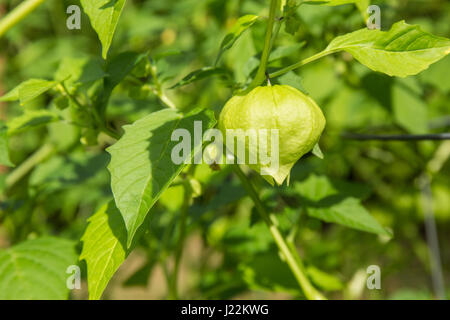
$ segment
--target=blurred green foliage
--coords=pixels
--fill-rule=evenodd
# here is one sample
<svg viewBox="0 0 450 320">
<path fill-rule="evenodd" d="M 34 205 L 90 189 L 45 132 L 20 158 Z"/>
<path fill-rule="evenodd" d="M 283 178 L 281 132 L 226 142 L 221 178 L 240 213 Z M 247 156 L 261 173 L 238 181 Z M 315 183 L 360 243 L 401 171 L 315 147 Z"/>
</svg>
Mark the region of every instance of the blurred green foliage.
<svg viewBox="0 0 450 320">
<path fill-rule="evenodd" d="M 450 68 L 450 57 L 445 58 L 417 76 L 401 79 L 375 73 L 358 63 L 349 54 L 343 53 L 321 59 L 274 81 L 292 84 L 311 95 L 323 109 L 327 119 L 327 127 L 321 142 L 324 160 L 307 155 L 293 169 L 290 187 L 271 187 L 261 178 L 251 175 L 262 192 L 264 203 L 279 216 L 281 230 L 288 235 L 293 230 L 313 283 L 333 298 L 404 299 L 428 299 L 433 297 L 430 275 L 430 260 L 425 235 L 421 193 L 418 180 L 442 143 L 438 141 L 410 142 L 351 141 L 342 138 L 341 133 L 349 131 L 367 133 L 436 133 L 448 131 L 450 125 L 448 72 Z M 156 1 L 134 0 L 126 3 L 109 55 L 113 56 L 126 51 L 148 53 L 155 65 L 161 85 L 170 99 L 183 111 L 205 106 L 218 113 L 235 88 L 248 83 L 255 74 L 261 52 L 265 28 L 264 20 L 259 20 L 239 38 L 229 51 L 224 52 L 218 65 L 223 72 L 218 76 L 180 87 L 169 89 L 191 72 L 214 64 L 223 38 L 241 16 L 248 14 L 267 15 L 267 0 L 174 0 Z M 86 228 L 86 220 L 111 198 L 109 174 L 106 168 L 110 156 L 104 151 L 109 142 L 106 136 L 92 137 L 95 145 L 80 142 L 89 140 L 89 132 L 69 123 L 51 122 L 41 118 L 42 122 L 11 137 L 9 144 L 12 162 L 19 165 L 47 141 L 57 144 L 57 155 L 38 165 L 28 176 L 13 187 L 4 191 L 0 209 L 0 247 L 8 247 L 39 236 L 57 235 L 78 241 Z M 186 266 L 191 290 L 183 293 L 186 298 L 229 298 L 242 296 L 247 292 L 283 292 L 294 298 L 303 298 L 288 268 L 280 259 L 266 226 L 260 221 L 244 191 L 227 166 L 216 172 L 204 164 L 195 168 L 194 178 L 201 183 L 201 195 L 195 198 L 189 210 L 188 233 L 201 238 L 201 259 Z M 67 74 L 84 79 L 84 86 L 70 89 L 80 93 L 89 102 L 96 89 L 95 82 L 105 76 L 100 41 L 83 13 L 81 30 L 67 31 L 65 7 L 78 1 L 48 1 L 0 39 L 0 96 L 29 78 L 65 79 Z M 295 10 L 296 21 L 281 29 L 268 70 L 292 64 L 321 50 L 335 37 L 364 27 L 364 19 L 352 4 L 335 7 L 306 5 Z M 171 186 L 152 210 L 148 230 L 138 244 L 147 261 L 139 271 L 126 281 L 126 285 L 153 285 L 147 281 L 153 268 L 173 253 L 178 237 L 178 221 L 183 199 L 183 187 Z M 313 180 L 324 178 L 328 189 L 335 187 L 362 202 L 373 217 L 385 228 L 394 234 L 394 238 L 359 231 L 313 219 L 307 201 Z M 450 2 L 443 0 L 380 0 L 382 29 L 387 30 L 395 22 L 403 19 L 439 36 L 450 37 Z M 146 86 L 125 79 L 114 91 L 107 110 L 108 123 L 117 129 L 165 106 Z M 446 285 L 450 289 L 450 166 L 448 161 L 432 179 L 433 208 L 436 218 Z M 71 111 L 67 108 L 68 101 L 57 101 L 48 93 L 22 105 L 14 102 L 0 103 L 3 120 L 22 117 L 21 126 L 29 113 L 44 111 L 57 116 Z M 365 279 L 357 276 L 370 265 L 379 265 L 382 271 L 382 290 L 365 290 Z M 4 1 L 0 2 L 0 14 L 4 14 L 21 1 Z M 319 183 L 318 192 L 327 192 Z"/>
</svg>

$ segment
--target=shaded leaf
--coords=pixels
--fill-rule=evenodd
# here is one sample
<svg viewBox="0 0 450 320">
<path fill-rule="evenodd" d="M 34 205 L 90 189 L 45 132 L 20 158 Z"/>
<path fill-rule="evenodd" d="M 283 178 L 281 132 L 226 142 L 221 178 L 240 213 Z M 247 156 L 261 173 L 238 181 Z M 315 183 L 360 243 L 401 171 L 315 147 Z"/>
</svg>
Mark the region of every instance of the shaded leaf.
<svg viewBox="0 0 450 320">
<path fill-rule="evenodd" d="M 416 92 L 412 91 L 413 89 L 410 85 L 403 81 L 396 81 L 392 88 L 392 105 L 395 121 L 410 133 L 415 134 L 423 134 L 428 132 L 428 109 L 426 104 Z"/>
<path fill-rule="evenodd" d="M 96 105 L 99 110 L 100 114 L 104 114 L 110 97 L 114 89 L 126 76 L 132 72 L 134 68 L 138 65 L 142 58 L 148 56 L 145 54 L 140 54 L 132 52 L 125 52 L 118 55 L 107 61 L 106 67 L 106 71 L 107 75 L 104 79 L 104 87 L 96 102 Z"/>
<path fill-rule="evenodd" d="M 101 64 L 98 60 L 85 57 L 66 57 L 61 62 L 58 69 L 55 74 L 55 80 L 62 81 L 66 80 L 66 84 L 70 86 L 77 84 L 82 84 L 96 81 L 103 78 L 108 75 L 104 71 Z"/>
<path fill-rule="evenodd" d="M 306 41 L 302 41 L 302 42 L 293 45 L 285 46 L 280 46 L 274 49 L 270 54 L 268 62 L 270 63 L 289 56 L 295 53 L 299 52 L 300 49 L 306 45 Z"/>
<path fill-rule="evenodd" d="M 300 1 L 296 0 L 288 0 L 285 5 L 283 9 L 283 13 L 285 25 L 285 28 L 286 32 L 292 35 L 295 35 L 299 29 L 301 24 L 301 20 L 297 12 L 297 9 L 300 5 Z"/>
<path fill-rule="evenodd" d="M 59 116 L 55 113 L 47 110 L 28 110 L 23 114 L 13 119 L 8 123 L 8 135 L 16 134 L 27 130 L 36 128 L 59 120 Z"/>
<path fill-rule="evenodd" d="M 269 251 L 253 256 L 251 260 L 240 264 L 238 269 L 241 271 L 243 280 L 246 282 L 250 289 L 255 290 L 262 290 L 280 292 L 285 292 L 297 295 L 299 294 L 299 288 L 295 278 L 289 270 L 287 264 L 281 261 L 276 250 L 269 250 Z"/>
<path fill-rule="evenodd" d="M 279 84 L 284 85 L 288 85 L 293 87 L 305 93 L 306 93 L 306 91 L 302 85 L 303 80 L 301 76 L 297 75 L 295 72 L 291 71 L 279 77 L 278 80 Z"/>
<path fill-rule="evenodd" d="M 104 170 L 108 162 L 108 158 L 106 153 L 94 154 L 87 154 L 83 152 L 76 151 L 68 155 L 63 156 L 56 155 L 38 165 L 31 174 L 29 181 L 29 185 L 33 187 L 38 188 L 42 191 L 44 189 L 55 192 L 54 191 L 75 186 L 76 185 L 81 185 L 89 179 L 93 178 L 100 172 Z"/>
</svg>

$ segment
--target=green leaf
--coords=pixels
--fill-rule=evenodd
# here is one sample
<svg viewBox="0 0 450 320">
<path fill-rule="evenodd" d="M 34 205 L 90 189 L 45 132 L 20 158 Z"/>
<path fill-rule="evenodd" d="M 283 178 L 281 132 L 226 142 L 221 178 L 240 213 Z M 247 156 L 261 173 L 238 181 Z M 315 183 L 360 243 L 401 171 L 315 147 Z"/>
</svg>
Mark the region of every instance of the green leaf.
<svg viewBox="0 0 450 320">
<path fill-rule="evenodd" d="M 14 101 L 18 101 L 19 99 L 19 91 L 20 85 L 19 85 L 1 97 L 0 96 L 0 100 L 1 102 Z"/>
<path fill-rule="evenodd" d="M 171 135 L 175 129 L 187 129 L 193 138 L 194 130 L 194 121 L 201 121 L 203 131 L 214 126 L 216 121 L 211 111 L 204 111 L 183 117 L 180 113 L 173 110 L 162 110 L 137 121 L 133 124 L 124 127 L 125 132 L 122 138 L 114 145 L 107 150 L 111 155 L 111 161 L 108 167 L 111 174 L 111 185 L 116 203 L 124 219 L 128 233 L 127 243 L 129 247 L 137 229 L 143 222 L 149 211 L 161 195 L 184 168 L 185 164 L 175 165 L 171 158 L 171 151 L 178 142 L 171 141 Z M 202 147 L 195 142 L 191 156 Z"/>
<path fill-rule="evenodd" d="M 85 12 L 89 17 L 93 28 L 97 33 L 103 48 L 102 53 L 103 58 L 106 60 L 109 49 L 111 45 L 116 28 L 122 11 L 126 1 L 124 0 L 81 0 L 81 3 Z"/>
<path fill-rule="evenodd" d="M 238 40 L 240 36 L 256 22 L 259 17 L 255 15 L 246 15 L 239 18 L 236 23 L 222 41 L 219 52 L 215 64 L 216 66 L 221 57 L 224 52 L 232 47 L 234 43 Z"/>
<path fill-rule="evenodd" d="M 342 50 L 350 53 L 361 63 L 373 70 L 385 73 L 391 76 L 405 77 L 410 75 L 414 75 L 428 68 L 429 65 L 446 56 L 450 51 L 450 39 L 435 36 L 422 30 L 419 26 L 406 24 L 403 20 L 393 25 L 389 31 L 363 29 L 335 38 L 324 51 L 324 54 L 342 51 Z"/>
<path fill-rule="evenodd" d="M 228 75 L 228 71 L 226 69 L 217 67 L 204 67 L 204 68 L 194 71 L 189 74 L 176 84 L 169 89 L 172 89 L 192 83 L 209 77 L 217 75 L 220 76 L 224 76 Z"/>
<path fill-rule="evenodd" d="M 383 235 L 392 236 L 390 232 L 389 232 L 378 223 L 361 204 L 359 199 L 349 197 L 342 199 L 339 197 L 332 197 L 321 200 L 317 205 L 317 207 L 308 207 L 307 211 L 309 216 L 331 223 L 335 223 L 355 229 L 371 233 Z"/>
<path fill-rule="evenodd" d="M 108 75 L 103 71 L 101 62 L 95 59 L 84 57 L 66 57 L 61 62 L 58 69 L 55 74 L 55 80 L 62 81 L 66 80 L 66 85 L 71 86 L 77 84 L 81 84 L 93 82 L 103 78 Z"/>
<path fill-rule="evenodd" d="M 104 88 L 98 98 L 98 101 L 96 101 L 96 105 L 101 115 L 105 112 L 110 97 L 114 89 L 126 76 L 132 72 L 135 67 L 139 64 L 143 57 L 148 56 L 145 54 L 140 54 L 132 52 L 124 52 L 120 54 L 107 61 L 106 68 L 106 72 L 108 76 L 104 78 Z"/>
<path fill-rule="evenodd" d="M 239 264 L 238 268 L 242 275 L 242 278 L 251 290 L 260 290 L 280 292 L 286 292 L 295 295 L 299 295 L 299 290 L 297 282 L 287 266 L 279 257 L 278 251 L 274 250 L 270 250 L 251 257 L 248 262 L 243 262 Z"/>
<path fill-rule="evenodd" d="M 89 223 L 81 240 L 83 244 L 80 260 L 85 260 L 87 265 L 87 277 L 88 283 L 89 299 L 94 300 L 100 299 L 108 283 L 116 271 L 126 258 L 128 253 L 126 249 L 127 233 L 122 217 L 115 205 L 113 200 L 101 207 L 98 212 L 88 219 Z"/>
<path fill-rule="evenodd" d="M 67 278 L 71 275 L 65 272 L 68 267 L 76 264 L 77 258 L 74 241 L 51 237 L 46 237 L 33 240 L 29 240 L 14 246 L 6 250 L 0 250 L 0 299 L 5 300 L 50 300 L 48 299 L 56 300 L 67 299 L 69 294 L 69 290 L 66 284 Z"/>
<path fill-rule="evenodd" d="M 292 45 L 284 46 L 280 46 L 273 50 L 270 54 L 268 62 L 270 63 L 278 60 L 292 55 L 293 54 L 300 52 L 300 49 L 306 45 L 306 41 L 302 41 L 302 42 Z"/>
<path fill-rule="evenodd" d="M 361 198 L 367 197 L 369 190 L 363 185 L 331 180 L 325 176 L 310 175 L 305 181 L 295 183 L 294 188 L 295 192 L 305 199 L 303 202 L 307 208 L 308 215 L 315 218 L 328 222 L 337 223 L 358 230 L 390 236 L 391 234 L 374 219 L 361 204 Z"/>
<path fill-rule="evenodd" d="M 303 2 L 306 4 L 322 4 L 330 6 L 335 6 L 347 4 L 351 4 L 353 3 L 359 6 L 366 5 L 366 9 L 370 1 L 368 0 L 308 0 Z"/>
<path fill-rule="evenodd" d="M 59 116 L 55 113 L 47 110 L 26 110 L 24 114 L 13 119 L 8 123 L 8 135 L 13 135 L 27 130 L 36 128 L 59 120 Z"/>
<path fill-rule="evenodd" d="M 392 107 L 394 114 L 395 121 L 410 133 L 415 134 L 423 134 L 428 132 L 428 109 L 426 104 L 418 93 L 414 92 L 410 84 L 404 81 L 397 81 L 405 79 L 398 79 L 392 88 Z"/>
<path fill-rule="evenodd" d="M 437 63 L 430 66 L 429 69 L 421 73 L 419 77 L 423 82 L 431 85 L 436 87 L 443 92 L 447 92 L 450 91 L 450 81 L 448 81 L 448 75 L 447 73 L 450 68 L 450 56 L 446 57 Z"/>
<path fill-rule="evenodd" d="M 305 41 L 292 45 L 286 46 L 282 46 L 278 47 L 272 51 L 270 55 L 268 60 L 269 66 L 274 63 L 275 63 L 281 59 L 291 56 L 291 55 L 299 52 L 301 48 L 305 46 L 306 42 Z M 260 59 L 261 53 L 252 57 L 248 60 L 245 66 L 245 72 L 246 76 L 250 76 L 251 73 L 257 70 L 260 63 Z"/>
<path fill-rule="evenodd" d="M 31 79 L 22 83 L 8 93 L 4 96 L 0 98 L 0 101 L 15 101 L 20 100 L 20 104 L 23 105 L 32 100 L 56 86 L 60 82 L 54 81 L 50 81 L 42 79 Z"/>
<path fill-rule="evenodd" d="M 353 197 L 363 199 L 367 198 L 371 192 L 370 188 L 363 184 L 357 183 L 351 183 L 339 180 L 332 180 L 325 176 L 319 176 L 312 173 L 307 179 L 301 182 L 296 182 L 294 185 L 294 190 L 301 196 L 311 201 L 316 202 L 326 197 L 336 195 L 340 195 Z"/>
<path fill-rule="evenodd" d="M 323 153 L 318 143 L 314 146 L 314 147 L 312 151 L 312 153 L 316 156 L 321 159 L 325 158 L 324 157 Z"/>
<path fill-rule="evenodd" d="M 292 35 L 295 35 L 299 29 L 301 24 L 301 20 L 297 12 L 297 8 L 300 6 L 300 2 L 297 0 L 288 0 L 285 5 L 283 9 L 284 20 L 285 24 L 285 28 L 286 32 Z"/>
<path fill-rule="evenodd" d="M 321 5 L 321 4 L 329 6 L 336 6 L 348 4 L 355 4 L 359 10 L 362 16 L 366 18 L 367 16 L 367 11 L 366 11 L 370 4 L 370 0 L 308 0 L 303 3 L 308 4 L 317 4 Z"/>
<path fill-rule="evenodd" d="M 296 182 L 294 185 L 294 190 L 300 195 L 314 202 L 317 202 L 322 199 L 328 196 L 334 195 L 339 193 L 338 190 L 326 176 L 319 176 L 312 174 L 305 180 L 301 182 Z"/>
<path fill-rule="evenodd" d="M 291 71 L 283 75 L 278 78 L 278 82 L 282 85 L 288 85 L 293 87 L 305 93 L 306 93 L 306 91 L 302 84 L 303 80 L 303 78 L 295 73 L 296 72 Z"/>
<path fill-rule="evenodd" d="M 0 129 L 0 165 L 12 167 L 15 165 L 11 162 L 9 154 L 8 143 L 7 131 L 5 127 L 4 127 Z"/>
<path fill-rule="evenodd" d="M 40 192 L 42 193 L 44 189 L 54 192 L 61 189 L 81 185 L 88 180 L 93 178 L 98 174 L 104 170 L 108 162 L 108 156 L 105 152 L 98 154 L 87 153 L 79 151 L 75 151 L 67 155 L 56 155 L 38 165 L 33 171 L 29 179 L 29 187 L 39 188 Z"/>
<path fill-rule="evenodd" d="M 328 291 L 336 291 L 341 290 L 345 287 L 341 280 L 337 277 L 333 275 L 320 270 L 313 266 L 308 266 L 306 270 L 308 276 L 314 284 L 318 286 L 320 289 Z"/>
</svg>

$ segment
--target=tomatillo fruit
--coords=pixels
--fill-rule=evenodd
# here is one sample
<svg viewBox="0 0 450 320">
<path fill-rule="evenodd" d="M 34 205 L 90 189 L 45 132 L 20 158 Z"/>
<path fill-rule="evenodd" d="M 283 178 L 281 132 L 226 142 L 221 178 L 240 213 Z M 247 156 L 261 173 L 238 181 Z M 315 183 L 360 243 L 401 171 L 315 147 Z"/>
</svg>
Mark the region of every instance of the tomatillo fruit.
<svg viewBox="0 0 450 320">
<path fill-rule="evenodd" d="M 245 144 L 246 155 L 250 158 L 252 154 L 260 155 L 255 163 L 244 162 L 257 171 L 273 184 L 272 177 L 279 186 L 288 178 L 293 165 L 305 154 L 312 150 L 318 141 L 325 127 L 326 121 L 321 109 L 311 98 L 293 87 L 285 85 L 258 86 L 247 94 L 234 96 L 225 105 L 220 115 L 219 122 L 219 128 L 227 141 L 227 148 L 230 139 L 237 139 L 234 150 L 228 149 L 228 153 L 239 156 L 239 142 Z M 261 160 L 261 151 L 271 154 L 271 164 Z M 252 137 L 257 139 L 257 152 L 252 146 Z M 273 153 L 277 153 L 278 163 L 274 165 Z M 276 132 L 275 139 L 271 139 L 272 132 Z M 234 132 L 231 138 L 228 132 Z"/>
</svg>

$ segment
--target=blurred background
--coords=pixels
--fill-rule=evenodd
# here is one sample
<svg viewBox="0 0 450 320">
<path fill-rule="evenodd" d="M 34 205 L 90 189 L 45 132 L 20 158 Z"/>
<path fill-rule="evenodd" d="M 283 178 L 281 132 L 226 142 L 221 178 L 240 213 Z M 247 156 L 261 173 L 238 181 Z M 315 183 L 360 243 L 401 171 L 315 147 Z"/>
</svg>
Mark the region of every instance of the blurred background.
<svg viewBox="0 0 450 320">
<path fill-rule="evenodd" d="M 447 133 L 450 127 L 449 82 L 450 58 L 445 58 L 417 76 L 401 79 L 374 73 L 345 53 L 326 57 L 274 81 L 293 84 L 313 97 L 322 108 L 327 118 L 327 127 L 320 144 L 325 156 L 324 160 L 308 155 L 297 163 L 292 173 L 290 187 L 272 187 L 255 175 L 254 180 L 263 191 L 265 204 L 282 217 L 280 228 L 286 232 L 293 230 L 293 221 L 298 221 L 297 242 L 313 282 L 331 298 L 354 299 L 428 299 L 450 297 L 450 164 L 442 154 L 448 154 L 449 144 L 444 141 L 356 141 L 343 138 L 342 133 L 395 134 Z M 220 65 L 227 70 L 228 77 L 217 77 L 172 90 L 168 89 L 190 72 L 205 66 L 213 65 L 223 38 L 240 16 L 247 14 L 267 15 L 268 0 L 133 0 L 127 2 L 118 26 L 110 56 L 126 51 L 148 52 L 153 59 L 166 94 L 183 110 L 204 106 L 212 109 L 218 114 L 234 89 L 247 83 L 256 72 L 266 26 L 264 19 L 258 22 L 224 55 Z M 201 183 L 201 191 L 189 210 L 189 231 L 181 268 L 181 297 L 186 298 L 230 299 L 302 298 L 288 268 L 279 259 L 270 235 L 253 210 L 252 203 L 228 167 L 223 166 L 219 172 L 201 164 L 195 168 L 195 178 Z M 5 248 L 30 238 L 51 234 L 79 240 L 86 226 L 86 219 L 111 197 L 105 145 L 87 146 L 80 144 L 80 130 L 68 124 L 57 122 L 15 134 L 9 141 L 12 163 L 21 163 L 47 140 L 59 145 L 58 156 L 40 164 L 22 182 L 6 190 L 5 181 L 9 169 L 1 167 L 0 189 L 3 193 L 0 209 L 0 248 Z M 83 12 L 81 30 L 68 30 L 66 8 L 77 1 L 49 0 L 0 39 L 0 96 L 29 78 L 52 79 L 66 58 L 101 59 L 101 45 Z M 108 288 L 105 297 L 109 299 L 159 299 L 167 296 L 164 266 L 170 259 L 175 245 L 178 217 L 183 198 L 183 187 L 173 186 L 165 193 L 151 212 L 150 231 L 120 269 Z M 269 63 L 272 70 L 289 65 L 324 49 L 333 37 L 365 27 L 361 13 L 352 4 L 334 7 L 305 5 L 296 12 L 301 22 L 295 35 L 288 34 L 283 26 L 275 45 L 280 54 Z M 358 231 L 310 218 L 302 206 L 306 190 L 319 183 L 339 189 L 360 199 L 371 214 L 395 235 L 392 239 Z M 445 0 L 381 0 L 371 2 L 381 7 L 381 24 L 383 31 L 399 20 L 419 25 L 425 30 L 439 36 L 450 37 L 450 2 Z M 154 95 L 125 82 L 114 93 L 108 109 L 108 118 L 116 128 L 164 107 Z M 381 290 L 370 290 L 366 288 L 367 267 L 378 265 L 381 271 Z M 16 103 L 0 103 L 0 118 L 6 122 L 23 113 L 23 107 Z M 441 262 L 434 267 L 428 239 L 433 236 L 432 215 L 435 219 Z M 54 107 L 53 95 L 47 94 L 24 106 L 28 110 Z M 21 1 L 0 0 L 0 19 Z M 72 295 L 74 299 L 87 298 L 86 289 Z"/>
</svg>

